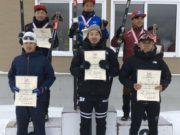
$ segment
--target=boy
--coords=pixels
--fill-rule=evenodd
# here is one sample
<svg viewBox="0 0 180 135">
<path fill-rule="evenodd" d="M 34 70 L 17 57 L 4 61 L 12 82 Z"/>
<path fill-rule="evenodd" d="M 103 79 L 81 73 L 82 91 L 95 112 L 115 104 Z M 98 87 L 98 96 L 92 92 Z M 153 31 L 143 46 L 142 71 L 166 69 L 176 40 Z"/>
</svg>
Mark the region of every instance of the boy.
<svg viewBox="0 0 180 135">
<path fill-rule="evenodd" d="M 137 72 L 139 69 L 144 70 L 160 70 L 161 72 L 160 85 L 155 86 L 155 90 L 159 91 L 159 93 L 166 89 L 171 81 L 171 74 L 167 65 L 163 60 L 156 55 L 156 48 L 154 39 L 155 39 L 153 35 L 149 33 L 145 33 L 140 36 L 138 45 L 134 47 L 134 55 L 126 60 L 121 68 L 119 78 L 121 83 L 130 90 L 131 94 L 131 120 L 130 135 L 138 135 L 138 132 L 143 118 L 144 110 L 145 112 L 146 110 L 149 129 L 149 135 L 158 135 L 158 122 L 160 110 L 160 102 L 152 101 L 138 101 L 137 98 L 137 91 L 141 89 L 141 84 L 137 84 Z M 128 78 L 131 77 L 131 79 Z"/>
<path fill-rule="evenodd" d="M 48 90 L 55 80 L 54 70 L 53 69 L 48 59 L 38 50 L 36 36 L 34 33 L 30 32 L 26 32 L 23 37 L 23 50 L 22 54 L 16 57 L 15 58 L 12 63 L 11 67 L 8 73 L 9 83 L 11 90 L 13 93 L 18 92 L 21 90 L 16 86 L 16 82 L 15 77 L 18 76 L 37 76 L 38 79 L 37 84 L 37 88 L 33 90 L 32 89 L 32 93 L 36 93 L 37 95 L 37 105 L 34 109 L 34 107 L 19 106 L 16 106 L 16 110 L 17 130 L 17 135 L 26 135 L 28 134 L 28 130 L 29 118 L 31 117 L 34 127 L 34 133 L 37 135 L 45 135 L 45 121 L 44 117 L 45 117 L 46 104 L 47 96 L 48 96 L 47 92 Z"/>
<path fill-rule="evenodd" d="M 94 24 L 99 25 L 97 26 L 101 27 L 102 35 L 103 39 L 106 40 L 109 38 L 109 33 L 106 28 L 107 24 L 107 21 L 101 19 L 99 16 L 95 15 L 94 7 L 96 3 L 95 0 L 83 0 L 83 10 L 82 15 L 78 16 L 78 22 L 74 22 L 71 27 L 69 33 L 69 37 L 72 38 L 73 38 L 74 35 L 78 28 L 79 33 L 78 31 L 78 49 L 81 46 L 84 39 L 83 38 L 83 32 L 81 31 L 86 30 L 87 30 L 89 26 L 93 25 Z"/>
<path fill-rule="evenodd" d="M 119 65 L 115 54 L 111 49 L 107 48 L 103 39 L 102 40 L 102 35 L 100 27 L 95 24 L 90 26 L 88 30 L 88 34 L 85 40 L 82 44 L 82 49 L 78 50 L 72 61 L 70 69 L 72 75 L 78 77 L 78 82 L 79 90 L 78 88 L 79 101 L 80 113 L 81 117 L 80 130 L 80 135 L 88 135 L 90 132 L 92 113 L 94 107 L 95 109 L 95 114 L 97 126 L 96 127 L 96 135 L 105 135 L 106 129 L 106 120 L 108 105 L 108 100 L 110 93 L 111 85 L 109 81 L 110 76 L 111 77 L 115 77 L 118 73 L 119 69 Z M 85 51 L 105 51 L 106 59 L 104 60 L 100 60 L 98 66 L 104 70 L 106 71 L 106 80 L 84 80 L 85 70 L 90 68 L 91 67 L 91 63 L 87 61 L 85 61 L 84 54 L 85 56 Z"/>
</svg>

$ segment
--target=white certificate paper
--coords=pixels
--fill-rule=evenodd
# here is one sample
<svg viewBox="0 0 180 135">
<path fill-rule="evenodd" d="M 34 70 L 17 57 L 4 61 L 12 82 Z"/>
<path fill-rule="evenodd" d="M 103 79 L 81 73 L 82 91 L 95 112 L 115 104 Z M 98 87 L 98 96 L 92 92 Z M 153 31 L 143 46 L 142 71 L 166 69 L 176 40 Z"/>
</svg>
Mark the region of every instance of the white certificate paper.
<svg viewBox="0 0 180 135">
<path fill-rule="evenodd" d="M 37 103 L 37 95 L 34 93 L 32 93 L 32 90 L 36 88 L 37 88 L 37 76 L 16 76 L 16 88 L 17 86 L 20 90 L 20 91 L 15 93 L 15 106 L 21 106 L 36 107 Z"/>
<path fill-rule="evenodd" d="M 37 45 L 42 48 L 50 48 L 51 44 L 49 42 L 49 38 L 51 38 L 51 29 L 49 28 L 35 28 L 37 29 L 33 29 L 34 33 L 36 34 L 37 40 Z"/>
<path fill-rule="evenodd" d="M 84 53 L 85 61 L 88 61 L 91 65 L 89 69 L 85 70 L 85 80 L 106 80 L 106 70 L 103 69 L 99 67 L 99 61 L 101 60 L 105 60 L 105 51 L 85 51 Z"/>
<path fill-rule="evenodd" d="M 140 101 L 140 100 L 143 101 L 160 101 L 159 94 L 160 94 L 159 90 L 155 90 L 155 87 L 159 85 L 160 85 L 161 71 L 159 70 L 138 70 L 137 81 L 138 84 L 141 84 L 141 89 L 137 91 L 137 100 Z"/>
</svg>

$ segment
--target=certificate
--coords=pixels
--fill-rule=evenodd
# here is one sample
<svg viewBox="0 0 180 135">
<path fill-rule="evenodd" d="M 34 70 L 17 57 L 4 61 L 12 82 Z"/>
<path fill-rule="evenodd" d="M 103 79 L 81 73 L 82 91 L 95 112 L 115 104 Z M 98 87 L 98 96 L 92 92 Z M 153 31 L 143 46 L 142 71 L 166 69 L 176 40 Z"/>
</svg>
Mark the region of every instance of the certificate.
<svg viewBox="0 0 180 135">
<path fill-rule="evenodd" d="M 23 106 L 36 107 L 37 103 L 37 95 L 34 93 L 32 93 L 32 90 L 36 88 L 37 88 L 37 76 L 16 76 L 16 88 L 17 86 L 20 90 L 20 91 L 15 93 L 15 106 Z"/>
<path fill-rule="evenodd" d="M 159 85 L 160 85 L 161 71 L 159 70 L 138 70 L 137 77 L 137 83 L 140 84 L 141 84 L 141 89 L 137 91 L 137 100 L 148 101 L 160 101 L 159 94 L 160 94 L 159 90 L 155 90 L 155 87 Z"/>
<path fill-rule="evenodd" d="M 51 46 L 51 44 L 49 42 L 49 38 L 51 38 L 51 29 L 49 28 L 35 28 L 37 29 L 33 29 L 34 33 L 36 34 L 37 40 L 37 46 L 41 47 L 42 48 L 50 48 Z"/>
<path fill-rule="evenodd" d="M 105 51 L 85 51 L 84 53 L 85 61 L 87 61 L 91 64 L 90 68 L 85 70 L 85 80 L 106 80 L 106 70 L 103 69 L 99 67 L 99 61 L 101 60 L 105 60 Z"/>
</svg>

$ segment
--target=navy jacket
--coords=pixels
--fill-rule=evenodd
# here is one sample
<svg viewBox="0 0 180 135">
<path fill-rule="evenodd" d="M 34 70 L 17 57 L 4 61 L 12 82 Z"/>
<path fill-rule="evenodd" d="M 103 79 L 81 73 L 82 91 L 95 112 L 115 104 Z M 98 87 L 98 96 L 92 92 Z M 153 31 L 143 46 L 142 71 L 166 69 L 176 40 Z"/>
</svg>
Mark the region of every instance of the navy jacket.
<svg viewBox="0 0 180 135">
<path fill-rule="evenodd" d="M 49 89 L 55 80 L 56 79 L 54 73 L 54 71 L 48 59 L 44 56 L 43 56 L 41 52 L 37 51 L 33 53 L 23 53 L 15 58 L 12 63 L 11 67 L 8 73 L 9 83 L 9 85 L 12 91 L 13 86 L 15 86 L 15 76 L 37 76 L 38 78 L 38 85 L 37 83 L 38 88 L 44 87 L 45 88 Z"/>
<path fill-rule="evenodd" d="M 162 86 L 164 91 L 167 88 L 171 81 L 171 73 L 167 65 L 163 60 L 163 59 L 158 57 L 156 54 L 156 49 L 147 53 L 145 53 L 139 49 L 140 48 L 136 46 L 135 49 L 135 55 L 134 55 L 126 60 L 122 66 L 122 67 L 120 71 L 119 78 L 120 82 L 132 92 L 132 99 L 136 100 L 136 94 L 137 94 L 133 87 L 134 84 L 137 83 L 137 71 L 138 69 L 151 70 L 161 70 L 161 78 L 160 83 Z"/>
<path fill-rule="evenodd" d="M 79 50 L 75 55 L 71 63 L 71 67 L 70 68 L 71 74 L 77 77 L 78 77 L 78 91 L 79 95 L 83 97 L 90 98 L 97 97 L 105 99 L 109 97 L 111 87 L 110 80 L 109 81 L 110 76 L 113 77 L 117 76 L 119 72 L 119 64 L 116 56 L 112 49 L 105 47 L 104 42 L 99 43 L 96 47 L 93 48 L 87 39 L 83 43 L 83 49 Z M 109 70 L 106 70 L 106 73 L 107 77 L 106 81 L 98 80 L 84 80 L 84 72 L 86 72 L 82 69 L 80 67 L 84 60 L 84 51 L 100 51 L 102 50 L 106 51 L 106 60 L 109 64 Z"/>
</svg>

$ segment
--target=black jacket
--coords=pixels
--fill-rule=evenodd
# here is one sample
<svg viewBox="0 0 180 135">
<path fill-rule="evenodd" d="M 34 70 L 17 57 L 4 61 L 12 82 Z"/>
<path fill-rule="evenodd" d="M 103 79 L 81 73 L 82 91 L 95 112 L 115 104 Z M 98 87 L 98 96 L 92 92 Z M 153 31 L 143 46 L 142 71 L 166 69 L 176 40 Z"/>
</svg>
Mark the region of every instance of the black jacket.
<svg viewBox="0 0 180 135">
<path fill-rule="evenodd" d="M 15 76 L 37 76 L 38 78 L 38 85 L 37 83 L 38 88 L 44 87 L 45 88 L 49 89 L 51 85 L 52 85 L 56 78 L 55 79 L 54 71 L 51 65 L 46 57 L 42 55 L 42 53 L 38 51 L 31 53 L 23 53 L 15 58 L 12 63 L 11 67 L 8 73 L 9 83 L 11 90 L 15 85 Z"/>
<path fill-rule="evenodd" d="M 127 59 L 122 66 L 121 71 L 120 69 L 119 79 L 122 84 L 130 90 L 131 90 L 132 94 L 132 95 L 136 95 L 136 92 L 133 87 L 134 84 L 137 83 L 137 71 L 138 69 L 151 70 L 161 70 L 161 79 L 160 83 L 163 87 L 163 90 L 165 90 L 168 86 L 171 81 L 171 73 L 167 65 L 163 60 L 164 59 L 159 58 L 156 54 L 156 48 L 153 50 L 147 53 L 145 53 L 139 49 L 140 48 L 136 46 L 135 49 L 135 55 Z M 135 98 L 136 98 L 136 96 L 132 96 Z"/>
<path fill-rule="evenodd" d="M 75 54 L 71 63 L 71 65 L 70 70 L 72 75 L 78 77 L 78 88 L 79 86 L 78 92 L 80 96 L 87 97 L 92 98 L 90 97 L 108 98 L 109 96 L 111 87 L 109 81 L 110 76 L 114 77 L 118 75 L 119 71 L 119 64 L 117 58 L 115 54 L 111 49 L 107 48 L 103 42 L 100 42 L 97 46 L 93 48 L 88 40 L 86 39 L 83 43 L 83 48 L 75 53 Z M 96 50 L 105 50 L 106 52 L 106 59 L 109 63 L 110 68 L 108 69 L 110 70 L 106 71 L 107 79 L 106 81 L 98 80 L 84 80 L 84 70 L 80 68 L 80 65 L 83 63 L 84 59 L 84 51 L 94 51 Z"/>
<path fill-rule="evenodd" d="M 34 23 L 37 28 L 43 28 L 45 25 L 46 27 L 45 28 L 51 28 L 51 30 L 53 26 L 51 25 L 50 25 L 48 16 L 45 20 L 41 21 L 38 21 L 34 16 L 33 18 L 33 22 L 31 22 L 31 23 L 25 25 L 25 32 L 31 31 L 32 33 L 34 28 L 34 27 L 33 23 Z M 40 48 L 40 49 L 43 54 L 43 55 L 47 57 L 48 55 L 49 49 L 47 48 Z M 57 37 L 56 35 L 54 43 L 52 47 L 52 48 L 56 48 L 57 47 L 59 43 L 58 39 L 58 35 Z M 49 58 L 50 60 L 52 59 L 50 58 Z"/>
</svg>

